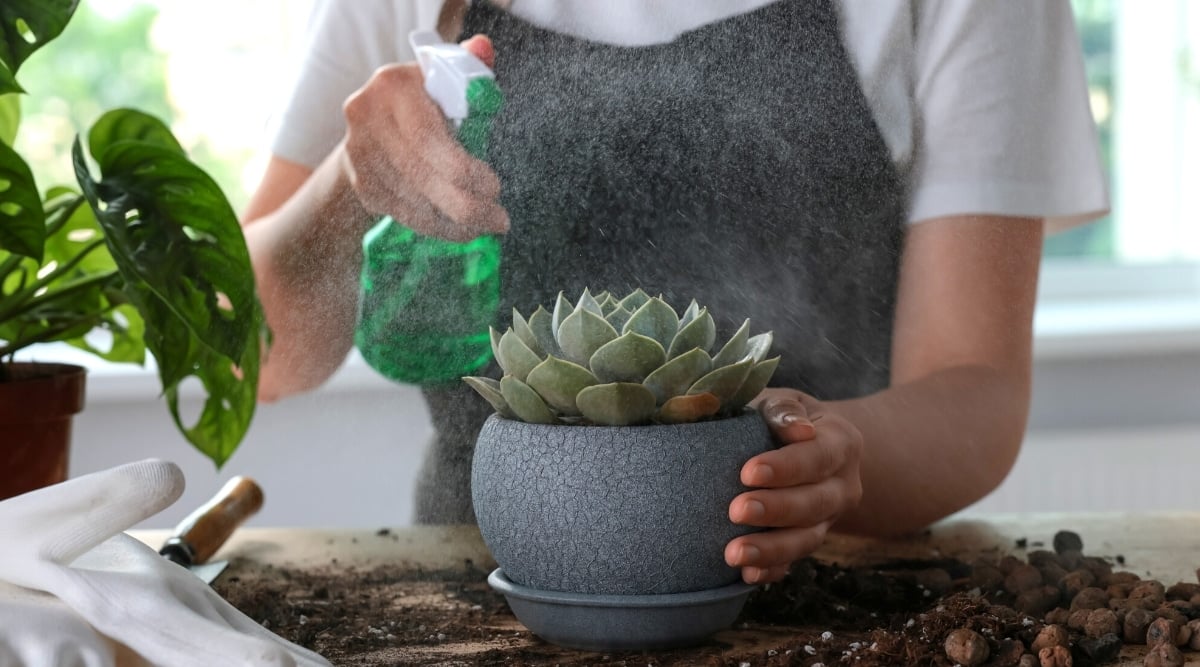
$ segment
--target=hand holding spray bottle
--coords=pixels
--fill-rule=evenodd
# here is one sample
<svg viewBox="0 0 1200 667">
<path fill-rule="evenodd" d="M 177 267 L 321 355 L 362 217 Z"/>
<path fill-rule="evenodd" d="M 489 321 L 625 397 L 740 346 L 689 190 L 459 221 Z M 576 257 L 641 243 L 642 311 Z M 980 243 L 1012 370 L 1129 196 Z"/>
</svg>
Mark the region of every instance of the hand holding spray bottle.
<svg viewBox="0 0 1200 667">
<path fill-rule="evenodd" d="M 454 381 L 483 367 L 491 358 L 490 329 L 499 308 L 500 241 L 494 236 L 482 236 L 463 244 L 421 235 L 386 216 L 364 236 L 364 259 L 361 280 L 360 315 L 354 342 L 370 366 L 383 375 L 398 382 L 430 386 Z M 409 37 L 424 77 L 426 90 L 456 129 L 459 142 L 474 157 L 485 160 L 492 122 L 504 100 L 491 69 L 459 45 L 446 43 L 433 31 L 416 31 Z"/>
</svg>

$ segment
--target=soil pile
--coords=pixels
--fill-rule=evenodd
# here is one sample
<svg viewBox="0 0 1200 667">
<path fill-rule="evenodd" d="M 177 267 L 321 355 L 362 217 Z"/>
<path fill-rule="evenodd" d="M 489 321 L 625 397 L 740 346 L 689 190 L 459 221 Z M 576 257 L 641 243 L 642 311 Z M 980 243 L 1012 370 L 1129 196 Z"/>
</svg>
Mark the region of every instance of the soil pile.
<svg viewBox="0 0 1200 667">
<path fill-rule="evenodd" d="M 1054 537 L 1054 550 L 1034 549 L 1021 558 L 1010 555 L 968 563 L 952 560 L 893 561 L 868 568 L 839 567 L 809 559 L 796 564 L 787 579 L 753 594 L 735 627 L 702 646 L 666 652 L 595 654 L 562 649 L 537 639 L 512 616 L 503 598 L 486 585 L 487 572 L 468 561 L 453 570 L 431 571 L 390 566 L 358 571 L 333 565 L 323 569 L 287 570 L 237 560 L 213 586 L 231 603 L 278 634 L 321 653 L 338 665 L 708 665 L 733 667 L 838 664 L 874 667 L 911 665 L 1013 667 L 1106 665 L 1135 654 L 1130 645 L 1150 645 L 1145 665 L 1180 665 L 1186 652 L 1200 650 L 1200 583 L 1143 581 L 1134 573 L 1113 570 L 1123 560 L 1084 556 L 1079 536 L 1065 531 Z"/>
</svg>

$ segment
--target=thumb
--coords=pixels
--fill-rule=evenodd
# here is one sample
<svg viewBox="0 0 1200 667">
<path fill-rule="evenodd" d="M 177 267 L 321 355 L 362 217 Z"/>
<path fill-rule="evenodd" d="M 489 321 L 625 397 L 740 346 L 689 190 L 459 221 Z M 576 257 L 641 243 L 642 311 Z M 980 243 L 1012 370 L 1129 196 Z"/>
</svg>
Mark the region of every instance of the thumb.
<svg viewBox="0 0 1200 667">
<path fill-rule="evenodd" d="M 796 442 L 813 439 L 816 433 L 807 409 L 799 395 L 773 393 L 762 398 L 756 406 L 774 435 L 782 443 Z"/>
<path fill-rule="evenodd" d="M 477 34 L 460 43 L 461 46 L 473 55 L 478 58 L 490 69 L 494 68 L 495 52 L 492 41 L 485 35 Z"/>
</svg>

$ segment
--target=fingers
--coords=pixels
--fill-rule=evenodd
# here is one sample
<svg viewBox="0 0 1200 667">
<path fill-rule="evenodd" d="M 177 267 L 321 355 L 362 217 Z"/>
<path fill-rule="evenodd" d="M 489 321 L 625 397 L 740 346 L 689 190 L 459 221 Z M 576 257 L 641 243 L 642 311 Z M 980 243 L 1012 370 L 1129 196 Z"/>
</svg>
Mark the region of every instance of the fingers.
<svg viewBox="0 0 1200 667">
<path fill-rule="evenodd" d="M 152 459 L 148 459 L 71 479 L 0 503 L 0 544 L 6 544 L 0 563 L 7 558 L 35 558 L 61 563 L 69 563 L 94 546 L 168 507 L 182 494 L 185 482 L 181 470 L 173 463 Z M 35 553 L 18 553 L 17 547 L 10 544 L 31 549 Z M 37 587 L 36 583 L 10 579 L 15 583 Z"/>
<path fill-rule="evenodd" d="M 761 583 L 780 579 L 786 572 L 791 563 L 810 554 L 822 544 L 827 534 L 830 522 L 820 522 L 813 526 L 782 529 L 750 534 L 732 540 L 726 547 L 725 560 L 730 566 L 743 568 L 743 579 L 748 583 Z"/>
<path fill-rule="evenodd" d="M 856 505 L 861 496 L 861 485 L 840 477 L 832 477 L 820 483 L 780 489 L 758 490 L 740 494 L 730 505 L 729 518 L 737 524 L 759 527 L 787 527 L 811 525 L 834 517 Z"/>
<path fill-rule="evenodd" d="M 478 58 L 490 69 L 494 69 L 495 55 L 494 46 L 490 39 L 485 35 L 477 34 L 460 43 L 461 46 L 473 55 Z"/>
<path fill-rule="evenodd" d="M 849 439 L 830 436 L 803 442 L 798 442 L 760 454 L 747 461 L 741 472 L 741 482 L 747 486 L 765 488 L 778 488 L 817 483 L 834 475 L 850 463 L 852 457 L 856 459 L 860 455 Z"/>
<path fill-rule="evenodd" d="M 426 93 L 422 73 L 414 64 L 385 66 L 375 73 L 367 84 L 348 99 L 344 107 L 347 128 L 342 165 L 358 198 L 370 213 L 389 216 L 420 233 L 456 241 L 466 241 L 481 235 L 507 232 L 510 219 L 499 203 L 500 183 L 495 173 L 483 162 L 469 155 L 459 144 L 440 109 Z M 481 37 L 468 41 L 474 51 L 487 55 L 491 48 L 488 39 Z"/>
<path fill-rule="evenodd" d="M 803 401 L 804 394 L 795 390 L 777 389 L 767 389 L 752 403 L 762 416 L 778 442 L 787 443 L 809 440 L 815 437 L 815 428 L 811 419 L 817 415 L 810 415 L 808 408 Z"/>
<path fill-rule="evenodd" d="M 0 665 L 5 667 L 28 665 L 52 665 L 66 667 L 114 667 L 116 649 L 104 638 L 99 635 L 65 604 L 53 596 L 0 582 Z"/>
</svg>

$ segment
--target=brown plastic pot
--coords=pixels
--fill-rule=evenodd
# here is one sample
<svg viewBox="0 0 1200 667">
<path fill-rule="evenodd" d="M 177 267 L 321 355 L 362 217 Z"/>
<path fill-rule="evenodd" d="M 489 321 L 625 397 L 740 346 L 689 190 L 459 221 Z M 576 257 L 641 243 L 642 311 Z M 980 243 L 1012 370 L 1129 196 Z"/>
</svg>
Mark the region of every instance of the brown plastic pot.
<svg viewBox="0 0 1200 667">
<path fill-rule="evenodd" d="M 86 368 L 63 364 L 22 363 L 7 364 L 8 381 L 0 381 L 0 500 L 63 481 L 67 475 L 72 420 L 74 415 L 82 410 L 84 405 Z"/>
</svg>

